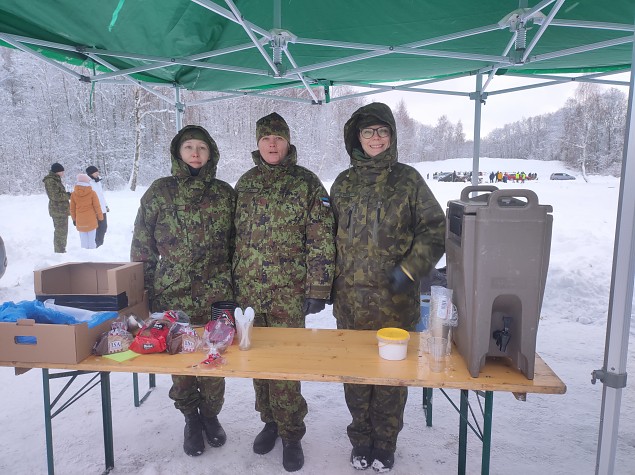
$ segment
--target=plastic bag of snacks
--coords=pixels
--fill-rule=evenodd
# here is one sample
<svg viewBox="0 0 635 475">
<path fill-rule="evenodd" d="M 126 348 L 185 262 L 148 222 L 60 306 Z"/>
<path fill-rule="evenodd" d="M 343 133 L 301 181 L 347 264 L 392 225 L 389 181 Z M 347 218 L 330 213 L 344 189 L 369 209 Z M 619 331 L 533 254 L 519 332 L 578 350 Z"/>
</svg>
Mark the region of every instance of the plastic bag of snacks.
<svg viewBox="0 0 635 475">
<path fill-rule="evenodd" d="M 126 318 L 118 317 L 112 324 L 110 331 L 102 333 L 97 340 L 92 350 L 93 354 L 101 356 L 125 351 L 129 349 L 129 347 L 133 340 L 133 335 L 128 331 Z"/>
<path fill-rule="evenodd" d="M 167 351 L 171 354 L 186 353 L 190 353 L 201 350 L 205 350 L 206 348 L 202 338 L 198 336 L 196 332 L 188 322 L 175 322 L 168 333 L 166 341 L 167 345 Z"/>
<path fill-rule="evenodd" d="M 171 310 L 161 313 L 153 313 L 136 335 L 129 349 L 138 353 L 145 354 L 162 352 L 166 350 L 167 346 L 166 338 L 172 325 L 179 320 L 179 312 Z M 185 315 L 182 311 L 181 314 Z"/>
<path fill-rule="evenodd" d="M 235 329 L 231 321 L 225 317 L 208 322 L 205 326 L 203 338 L 205 344 L 209 349 L 208 356 L 201 364 L 214 366 L 224 364 L 225 360 L 221 355 L 232 343 L 235 333 Z"/>
</svg>

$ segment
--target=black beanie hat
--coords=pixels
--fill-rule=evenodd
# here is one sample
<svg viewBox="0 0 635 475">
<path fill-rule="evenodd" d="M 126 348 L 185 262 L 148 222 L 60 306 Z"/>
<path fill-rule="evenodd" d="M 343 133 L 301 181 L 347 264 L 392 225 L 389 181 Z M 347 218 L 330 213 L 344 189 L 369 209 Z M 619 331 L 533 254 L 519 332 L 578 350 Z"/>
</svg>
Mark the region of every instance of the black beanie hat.
<svg viewBox="0 0 635 475">
<path fill-rule="evenodd" d="M 56 162 L 51 165 L 51 172 L 56 173 L 64 171 L 64 167 L 59 163 Z"/>
<path fill-rule="evenodd" d="M 88 166 L 85 171 L 87 175 L 92 177 L 92 174 L 99 171 L 98 170 L 97 167 L 90 165 L 92 166 Z"/>
</svg>

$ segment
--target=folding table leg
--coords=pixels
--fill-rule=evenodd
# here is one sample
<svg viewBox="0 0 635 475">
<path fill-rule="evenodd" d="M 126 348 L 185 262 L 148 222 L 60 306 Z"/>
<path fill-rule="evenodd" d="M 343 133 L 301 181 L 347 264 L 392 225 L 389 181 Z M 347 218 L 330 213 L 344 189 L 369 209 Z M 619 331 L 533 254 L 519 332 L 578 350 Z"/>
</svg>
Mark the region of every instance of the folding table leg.
<svg viewBox="0 0 635 475">
<path fill-rule="evenodd" d="M 102 413 L 103 423 L 104 445 L 106 471 L 104 472 L 107 473 L 114 468 L 114 454 L 113 439 L 112 416 L 110 380 L 110 372 L 100 372 L 101 380 Z"/>
<path fill-rule="evenodd" d="M 149 383 L 148 390 L 145 395 L 141 398 L 139 398 L 139 390 L 138 373 L 133 373 L 133 390 L 134 406 L 139 407 L 147 398 L 151 394 L 152 389 L 156 387 L 156 375 L 151 373 L 149 376 Z"/>
<path fill-rule="evenodd" d="M 423 409 L 425 410 L 426 424 L 427 428 L 432 426 L 432 410 L 433 400 L 432 402 L 433 394 L 433 388 L 427 388 L 423 387 Z"/>
<path fill-rule="evenodd" d="M 54 475 L 54 458 L 53 451 L 52 428 L 51 403 L 50 398 L 50 388 L 49 373 L 48 369 L 42 369 L 43 385 L 44 420 L 45 426 L 46 447 L 47 453 L 47 459 L 48 475 Z"/>
<path fill-rule="evenodd" d="M 485 407 L 483 416 L 484 420 L 483 434 L 482 461 L 482 466 L 481 475 L 489 475 L 490 461 L 491 439 L 493 408 L 493 391 L 486 391 L 485 396 Z"/>
<path fill-rule="evenodd" d="M 458 474 L 461 475 L 466 475 L 466 463 L 467 441 L 468 415 L 468 404 L 469 390 L 461 390 L 460 405 L 459 447 Z"/>
</svg>

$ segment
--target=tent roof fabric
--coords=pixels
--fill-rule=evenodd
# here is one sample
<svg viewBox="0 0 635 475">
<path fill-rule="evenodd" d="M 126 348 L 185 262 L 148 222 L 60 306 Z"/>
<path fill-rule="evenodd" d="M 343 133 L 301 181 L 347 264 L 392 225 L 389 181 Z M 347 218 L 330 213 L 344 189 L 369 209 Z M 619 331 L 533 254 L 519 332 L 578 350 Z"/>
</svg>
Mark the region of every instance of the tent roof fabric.
<svg viewBox="0 0 635 475">
<path fill-rule="evenodd" d="M 124 71 L 137 81 L 178 86 L 191 90 L 228 91 L 275 88 L 284 86 L 345 83 L 360 84 L 426 79 L 485 72 L 571 73 L 630 69 L 633 31 L 634 0 L 611 0 L 609 9 L 601 0 L 478 0 L 423 0 L 369 1 L 239 0 L 215 3 L 209 0 L 82 0 L 28 0 L 3 0 L 0 5 L 0 44 L 35 51 L 57 62 L 97 66 L 89 80 L 122 80 Z M 517 52 L 514 37 L 527 38 Z M 280 51 L 281 60 L 273 60 Z M 278 51 L 271 45 L 282 45 Z"/>
</svg>

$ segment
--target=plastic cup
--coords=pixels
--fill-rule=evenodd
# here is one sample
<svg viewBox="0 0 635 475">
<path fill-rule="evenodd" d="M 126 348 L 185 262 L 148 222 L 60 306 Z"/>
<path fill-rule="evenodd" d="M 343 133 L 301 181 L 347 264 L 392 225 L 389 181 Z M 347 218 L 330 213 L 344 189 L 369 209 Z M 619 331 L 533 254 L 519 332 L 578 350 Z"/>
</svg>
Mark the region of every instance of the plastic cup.
<svg viewBox="0 0 635 475">
<path fill-rule="evenodd" d="M 440 372 L 444 371 L 445 367 L 446 352 L 447 350 L 448 342 L 447 338 L 435 337 L 428 338 L 429 359 L 430 367 L 432 372 Z"/>
<path fill-rule="evenodd" d="M 237 322 L 237 333 L 239 349 L 244 351 L 251 349 L 251 343 L 253 324 L 253 320 L 251 320 L 244 324 Z"/>
</svg>

